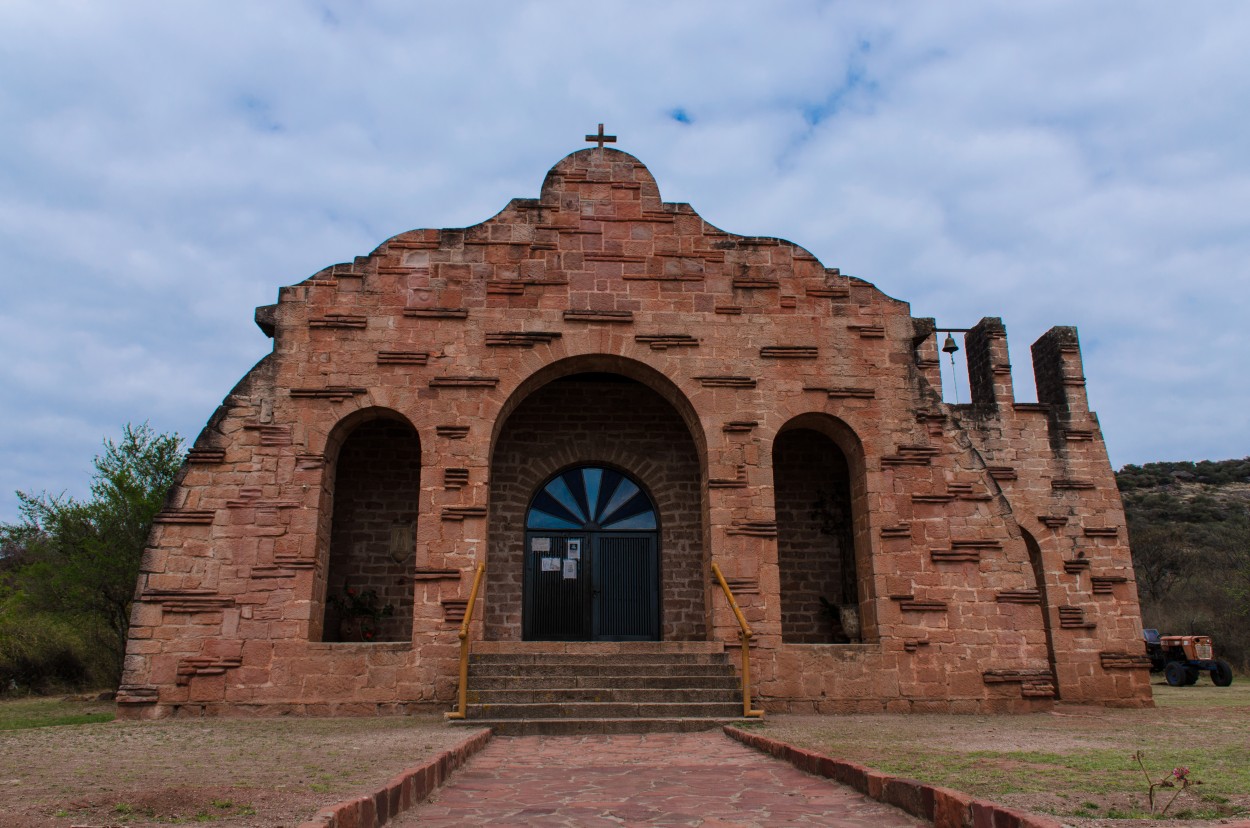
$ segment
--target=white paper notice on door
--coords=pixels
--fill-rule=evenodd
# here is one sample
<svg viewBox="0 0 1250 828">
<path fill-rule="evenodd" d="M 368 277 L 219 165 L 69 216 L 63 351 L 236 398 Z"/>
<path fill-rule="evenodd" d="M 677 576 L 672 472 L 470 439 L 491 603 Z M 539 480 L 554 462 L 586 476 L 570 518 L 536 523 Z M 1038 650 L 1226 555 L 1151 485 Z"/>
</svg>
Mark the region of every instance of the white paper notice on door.
<svg viewBox="0 0 1250 828">
<path fill-rule="evenodd" d="M 541 571 L 546 572 L 551 572 L 560 571 L 561 565 L 561 559 L 552 557 L 543 557 L 541 560 Z"/>
<path fill-rule="evenodd" d="M 567 541 L 566 556 L 568 560 L 580 560 L 581 554 L 581 539 L 571 539 Z"/>
<path fill-rule="evenodd" d="M 577 574 L 578 562 L 575 560 L 565 560 L 563 563 L 563 579 L 577 579 Z"/>
<path fill-rule="evenodd" d="M 551 549 L 551 537 L 535 537 L 531 539 L 531 549 L 535 552 L 549 552 Z"/>
</svg>

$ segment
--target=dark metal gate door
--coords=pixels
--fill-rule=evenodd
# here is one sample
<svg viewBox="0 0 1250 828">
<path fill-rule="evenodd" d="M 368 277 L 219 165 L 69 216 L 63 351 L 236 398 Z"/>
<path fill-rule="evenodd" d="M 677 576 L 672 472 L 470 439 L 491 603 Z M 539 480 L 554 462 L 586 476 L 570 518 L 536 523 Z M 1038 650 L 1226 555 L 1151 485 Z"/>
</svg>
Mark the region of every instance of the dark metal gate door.
<svg viewBox="0 0 1250 828">
<path fill-rule="evenodd" d="M 549 480 L 533 498 L 526 517 L 523 616 L 524 640 L 658 640 L 660 607 L 658 538 L 655 510 L 649 498 L 634 481 L 613 469 L 582 467 L 566 471 Z"/>
<path fill-rule="evenodd" d="M 654 536 L 600 534 L 593 537 L 592 574 L 593 588 L 592 611 L 593 636 L 597 640 L 658 640 L 658 558 Z"/>
<path fill-rule="evenodd" d="M 577 536 L 553 535 L 539 535 L 527 533 L 527 550 L 532 550 L 526 557 L 523 637 L 528 640 L 569 641 L 585 640 L 590 609 L 589 582 L 585 567 L 581 565 L 579 550 L 584 547 L 585 539 Z M 570 561 L 568 557 L 570 545 L 574 547 L 576 557 Z"/>
</svg>

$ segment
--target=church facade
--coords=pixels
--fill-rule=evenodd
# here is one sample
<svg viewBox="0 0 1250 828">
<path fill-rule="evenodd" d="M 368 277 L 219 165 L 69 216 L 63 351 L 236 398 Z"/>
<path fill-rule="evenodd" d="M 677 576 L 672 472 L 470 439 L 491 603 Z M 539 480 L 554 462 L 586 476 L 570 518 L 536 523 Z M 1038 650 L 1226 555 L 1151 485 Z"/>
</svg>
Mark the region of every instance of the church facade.
<svg viewBox="0 0 1250 828">
<path fill-rule="evenodd" d="M 1088 410 L 1076 330 L 1054 327 L 1031 347 L 1039 402 L 1016 402 L 1004 325 L 990 317 L 963 333 L 971 403 L 943 403 L 936 323 L 785 240 L 733 235 L 709 225 L 687 205 L 663 202 L 649 170 L 627 153 L 601 147 L 574 152 L 549 171 L 538 198 L 514 199 L 499 215 L 471 228 L 404 232 L 362 257 L 281 289 L 278 303 L 255 312 L 274 349 L 233 388 L 197 439 L 153 529 L 139 579 L 119 706 L 130 717 L 215 713 L 364 714 L 452 704 L 458 685 L 458 637 L 476 571 L 486 565 L 469 637 L 504 652 L 511 642 L 575 643 L 589 654 L 602 642 L 738 643 L 738 624 L 710 568 L 716 562 L 750 625 L 755 704 L 777 711 L 1009 711 L 1043 709 L 1058 700 L 1132 706 L 1151 703 L 1123 511 L 1096 417 Z"/>
</svg>

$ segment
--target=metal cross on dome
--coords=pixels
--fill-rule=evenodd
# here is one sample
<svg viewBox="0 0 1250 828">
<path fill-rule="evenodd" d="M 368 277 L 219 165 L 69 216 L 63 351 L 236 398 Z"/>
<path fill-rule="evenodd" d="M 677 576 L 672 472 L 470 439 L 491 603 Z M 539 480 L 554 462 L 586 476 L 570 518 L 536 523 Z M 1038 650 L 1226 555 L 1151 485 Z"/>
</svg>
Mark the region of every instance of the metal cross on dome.
<svg viewBox="0 0 1250 828">
<path fill-rule="evenodd" d="M 603 148 L 605 143 L 613 143 L 617 141 L 616 135 L 604 135 L 604 123 L 598 123 L 598 134 L 589 134 L 585 136 L 585 142 L 597 142 L 597 148 Z"/>
</svg>

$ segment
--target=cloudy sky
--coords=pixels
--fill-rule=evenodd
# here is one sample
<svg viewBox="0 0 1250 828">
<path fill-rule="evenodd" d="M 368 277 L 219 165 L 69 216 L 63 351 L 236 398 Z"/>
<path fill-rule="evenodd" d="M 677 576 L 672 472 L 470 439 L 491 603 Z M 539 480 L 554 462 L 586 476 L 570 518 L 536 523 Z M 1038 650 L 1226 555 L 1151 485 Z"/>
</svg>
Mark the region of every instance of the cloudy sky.
<svg viewBox="0 0 1250 828">
<path fill-rule="evenodd" d="M 277 290 L 413 227 L 465 226 L 485 220 L 514 196 L 536 196 L 545 172 L 600 122 L 654 172 L 666 201 L 685 201 L 723 230 L 787 238 L 952 328 L 1000 315 L 1009 329 L 1018 397 L 1033 399 L 1028 345 L 1053 324 L 1079 326 L 1092 405 L 1099 413 L 1114 464 L 1250 456 L 1250 135 L 1250 3 L 657 2 L 222 2 L 5 0 L 0 15 L 0 521 L 16 517 L 15 489 L 82 494 L 101 441 L 132 421 L 193 438 L 219 401 L 270 345 L 251 320 L 253 307 L 276 301 Z"/>
</svg>

